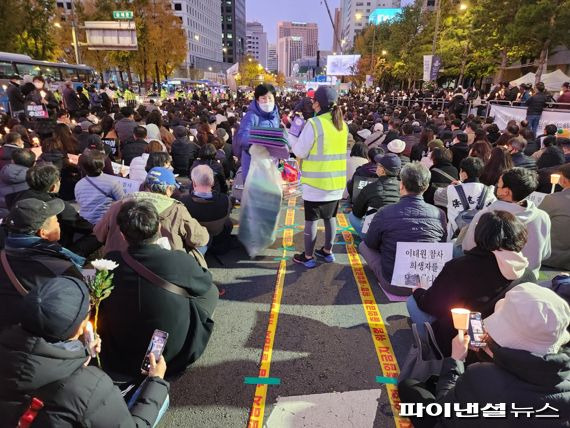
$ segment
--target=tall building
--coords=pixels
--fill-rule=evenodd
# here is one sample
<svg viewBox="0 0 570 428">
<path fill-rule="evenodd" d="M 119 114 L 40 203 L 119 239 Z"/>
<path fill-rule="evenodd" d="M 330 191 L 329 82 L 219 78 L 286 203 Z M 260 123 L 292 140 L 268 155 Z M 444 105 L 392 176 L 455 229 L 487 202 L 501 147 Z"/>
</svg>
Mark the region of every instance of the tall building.
<svg viewBox="0 0 570 428">
<path fill-rule="evenodd" d="M 293 62 L 303 57 L 303 53 L 305 51 L 303 38 L 298 36 L 288 36 L 279 38 L 277 47 L 278 63 L 278 71 L 282 73 L 287 77 L 290 77 L 293 73 Z"/>
<path fill-rule="evenodd" d="M 254 22 L 250 23 L 247 23 L 246 28 L 247 41 L 246 48 L 247 53 L 255 58 L 264 68 L 268 67 L 267 61 L 268 57 L 268 50 L 267 35 L 264 31 L 262 24 L 258 22 Z"/>
<path fill-rule="evenodd" d="M 317 55 L 318 48 L 318 25 L 314 23 L 313 23 L 278 21 L 277 36 L 278 40 L 285 37 L 293 36 L 302 38 L 304 46 L 303 56 L 311 57 Z"/>
<path fill-rule="evenodd" d="M 192 68 L 196 68 L 202 70 L 207 70 L 210 66 L 214 70 L 221 69 L 222 61 L 222 43 L 220 38 L 221 30 L 221 16 L 219 4 L 219 0 L 172 0 L 173 13 L 180 19 L 188 41 L 188 50 L 186 63 L 181 66 L 182 70 Z"/>
<path fill-rule="evenodd" d="M 245 0 L 218 0 L 217 5 L 221 3 L 222 21 L 222 26 L 223 60 L 227 63 L 235 63 L 240 61 L 246 53 L 246 9 Z M 200 5 L 203 0 L 197 0 Z"/>
<path fill-rule="evenodd" d="M 335 8 L 334 17 L 334 28 L 335 26 L 333 37 L 333 46 L 332 50 L 338 54 L 340 54 L 343 50 L 341 45 L 342 33 L 342 19 L 341 12 L 340 8 Z"/>
<path fill-rule="evenodd" d="M 267 69 L 271 72 L 277 72 L 278 70 L 278 62 L 277 45 L 275 44 L 269 44 L 268 48 L 267 65 Z"/>
<path fill-rule="evenodd" d="M 371 0 L 365 1 L 345 0 L 341 0 L 342 37 L 341 38 L 344 42 L 343 49 L 345 51 L 353 46 L 355 36 L 367 26 L 369 22 L 370 16 L 376 9 L 399 9 L 401 6 L 401 0 Z"/>
</svg>

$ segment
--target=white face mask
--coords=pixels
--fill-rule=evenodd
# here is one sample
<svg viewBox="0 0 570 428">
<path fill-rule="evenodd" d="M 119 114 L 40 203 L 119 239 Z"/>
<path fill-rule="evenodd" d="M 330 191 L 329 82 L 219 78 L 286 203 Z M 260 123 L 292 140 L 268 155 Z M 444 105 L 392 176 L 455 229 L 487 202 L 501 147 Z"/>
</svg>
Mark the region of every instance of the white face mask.
<svg viewBox="0 0 570 428">
<path fill-rule="evenodd" d="M 273 111 L 275 107 L 275 103 L 272 101 L 271 101 L 267 103 L 259 103 L 260 109 L 264 112 L 269 113 Z"/>
</svg>

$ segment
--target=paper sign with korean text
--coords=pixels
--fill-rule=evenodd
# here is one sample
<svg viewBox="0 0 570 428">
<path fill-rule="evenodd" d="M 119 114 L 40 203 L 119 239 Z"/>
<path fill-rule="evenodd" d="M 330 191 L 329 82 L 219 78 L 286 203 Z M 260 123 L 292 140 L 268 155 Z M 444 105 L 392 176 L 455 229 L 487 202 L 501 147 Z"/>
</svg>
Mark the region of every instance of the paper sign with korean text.
<svg viewBox="0 0 570 428">
<path fill-rule="evenodd" d="M 139 191 L 140 190 L 141 182 L 118 176 L 112 176 L 107 174 L 103 174 L 106 176 L 116 181 L 122 185 L 124 190 L 125 194 L 131 194 Z"/>
<path fill-rule="evenodd" d="M 419 286 L 423 288 L 429 288 L 442 270 L 444 265 L 453 258 L 453 243 L 422 243 L 398 242 L 397 246 L 395 264 L 391 283 L 392 285 L 412 288 Z"/>
<path fill-rule="evenodd" d="M 130 167 L 114 162 L 112 162 L 112 166 L 114 174 L 119 175 L 121 174 L 121 170 L 122 171 L 126 174 L 124 175 L 128 175 L 130 171 Z"/>
<path fill-rule="evenodd" d="M 43 105 L 35 105 L 31 104 L 26 106 L 26 112 L 29 118 L 35 118 L 48 119 L 49 115 L 46 109 Z"/>
</svg>

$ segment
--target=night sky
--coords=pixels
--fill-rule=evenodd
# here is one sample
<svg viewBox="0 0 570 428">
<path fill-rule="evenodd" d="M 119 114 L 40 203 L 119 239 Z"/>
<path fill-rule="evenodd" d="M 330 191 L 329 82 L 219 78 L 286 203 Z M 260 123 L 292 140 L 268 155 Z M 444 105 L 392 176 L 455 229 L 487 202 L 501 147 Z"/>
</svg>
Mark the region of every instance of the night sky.
<svg viewBox="0 0 570 428">
<path fill-rule="evenodd" d="M 319 49 L 324 50 L 332 50 L 333 38 L 333 32 L 331 23 L 324 4 L 321 0 L 246 0 L 246 18 L 248 22 L 258 21 L 263 24 L 264 30 L 267 34 L 269 43 L 276 43 L 277 22 L 281 20 L 286 21 L 309 22 L 316 22 L 319 27 Z M 334 8 L 340 7 L 340 0 L 327 0 L 334 20 Z"/>
</svg>

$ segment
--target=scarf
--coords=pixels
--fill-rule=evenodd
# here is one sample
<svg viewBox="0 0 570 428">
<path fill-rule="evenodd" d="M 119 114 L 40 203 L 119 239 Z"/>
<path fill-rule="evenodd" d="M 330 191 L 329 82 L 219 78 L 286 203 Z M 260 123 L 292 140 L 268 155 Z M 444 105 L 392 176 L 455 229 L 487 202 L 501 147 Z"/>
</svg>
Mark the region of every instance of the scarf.
<svg viewBox="0 0 570 428">
<path fill-rule="evenodd" d="M 58 242 L 49 242 L 37 236 L 18 234 L 8 234 L 5 245 L 7 249 L 19 249 L 23 248 L 38 249 L 43 249 L 53 251 L 64 256 L 72 262 L 78 269 L 82 268 L 86 261 L 85 258 L 63 247 Z"/>
</svg>

